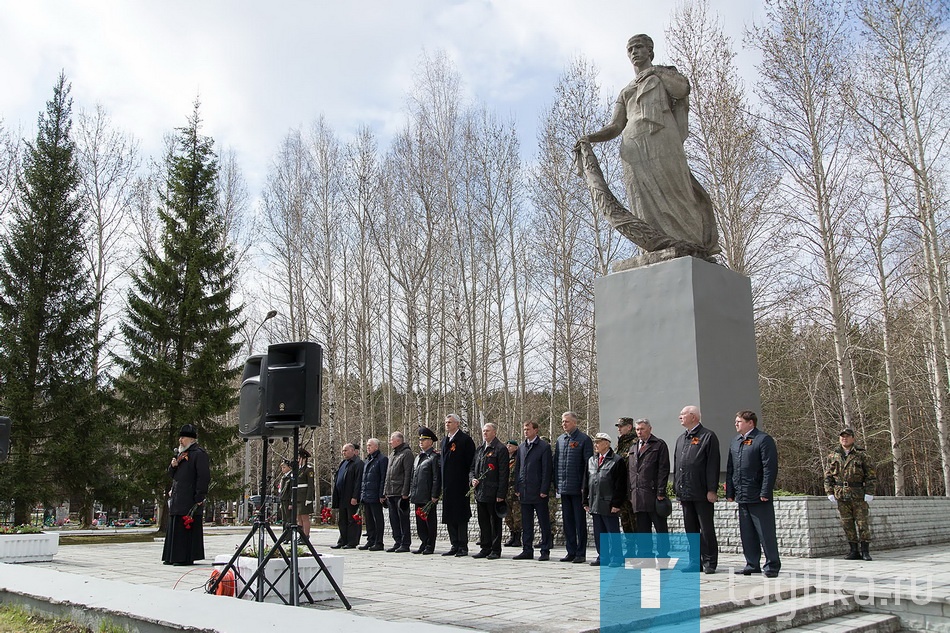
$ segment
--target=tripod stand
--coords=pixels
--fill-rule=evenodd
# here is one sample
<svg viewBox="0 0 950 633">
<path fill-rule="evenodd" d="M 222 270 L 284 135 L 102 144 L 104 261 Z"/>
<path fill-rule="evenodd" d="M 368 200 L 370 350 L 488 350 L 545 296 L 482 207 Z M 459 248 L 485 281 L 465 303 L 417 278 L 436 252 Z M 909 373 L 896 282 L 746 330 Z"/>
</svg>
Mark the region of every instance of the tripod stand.
<svg viewBox="0 0 950 633">
<path fill-rule="evenodd" d="M 262 475 L 261 491 L 262 503 L 258 509 L 252 529 L 228 563 L 206 590 L 213 594 L 228 571 L 233 570 L 236 576 L 241 575 L 235 563 L 254 536 L 258 534 L 258 568 L 248 579 L 244 580 L 245 586 L 237 597 L 242 598 L 257 580 L 255 601 L 260 602 L 272 591 L 286 604 L 299 606 L 301 593 L 305 595 L 309 604 L 314 602 L 308 587 L 323 573 L 348 611 L 352 608 L 339 586 L 297 521 L 297 482 L 299 471 L 299 462 L 295 459 L 293 463 L 291 482 L 292 489 L 290 525 L 285 524 L 281 536 L 277 538 L 267 521 L 263 511 L 266 488 L 266 475 Z M 298 549 L 299 545 L 305 545 L 321 569 L 305 584 L 299 576 Z M 266 576 L 266 564 L 275 554 L 279 554 L 287 566 L 272 583 Z M 289 572 L 293 587 L 289 592 L 290 602 L 286 600 L 275 585 Z M 293 433 L 293 455 L 297 456 L 299 449 L 299 428 L 295 427 Z M 265 533 L 269 534 L 274 544 L 270 550 L 264 553 Z M 262 472 L 266 473 L 267 442 L 264 441 L 262 460 Z M 285 552 L 284 545 L 289 545 L 290 553 Z M 264 591 L 265 583 L 269 588 Z"/>
</svg>

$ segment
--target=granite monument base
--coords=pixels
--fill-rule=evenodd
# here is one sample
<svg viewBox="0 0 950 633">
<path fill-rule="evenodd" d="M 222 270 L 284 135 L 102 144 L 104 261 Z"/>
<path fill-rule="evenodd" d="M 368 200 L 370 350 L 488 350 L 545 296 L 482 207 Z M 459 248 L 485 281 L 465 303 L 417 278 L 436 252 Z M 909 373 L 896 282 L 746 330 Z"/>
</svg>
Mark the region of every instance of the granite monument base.
<svg viewBox="0 0 950 633">
<path fill-rule="evenodd" d="M 656 435 L 667 442 L 672 452 L 677 434 L 683 432 L 678 420 L 679 411 L 686 405 L 700 406 L 703 424 L 720 436 L 722 470 L 725 470 L 728 443 L 735 434 L 734 423 L 736 411 L 748 409 L 761 413 L 750 279 L 720 266 L 697 258 L 683 257 L 598 278 L 595 287 L 595 316 L 601 430 L 616 438 L 615 423 L 618 417 L 649 418 Z M 762 420 L 759 425 L 767 431 L 768 420 Z"/>
</svg>

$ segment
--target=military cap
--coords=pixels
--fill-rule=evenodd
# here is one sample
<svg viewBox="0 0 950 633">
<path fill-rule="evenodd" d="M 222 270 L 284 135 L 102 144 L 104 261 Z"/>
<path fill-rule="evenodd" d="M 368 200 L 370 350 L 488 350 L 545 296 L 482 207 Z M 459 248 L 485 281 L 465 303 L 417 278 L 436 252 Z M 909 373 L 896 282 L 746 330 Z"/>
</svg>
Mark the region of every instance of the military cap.
<svg viewBox="0 0 950 633">
<path fill-rule="evenodd" d="M 846 428 L 839 433 L 839 437 L 848 435 L 849 436 L 854 437 L 855 435 L 852 429 L 848 428 Z"/>
<path fill-rule="evenodd" d="M 423 439 L 429 439 L 434 442 L 438 440 L 438 438 L 434 432 L 430 429 L 426 427 L 420 427 L 418 434 L 420 440 Z"/>
</svg>

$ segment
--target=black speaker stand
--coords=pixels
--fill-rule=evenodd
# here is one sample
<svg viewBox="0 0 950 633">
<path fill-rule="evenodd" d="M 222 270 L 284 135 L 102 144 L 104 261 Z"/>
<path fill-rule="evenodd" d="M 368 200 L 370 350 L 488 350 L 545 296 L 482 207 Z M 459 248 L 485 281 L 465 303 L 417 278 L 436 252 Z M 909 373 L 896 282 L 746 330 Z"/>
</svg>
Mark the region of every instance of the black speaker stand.
<svg viewBox="0 0 950 633">
<path fill-rule="evenodd" d="M 234 564 L 256 532 L 259 536 L 258 555 L 258 568 L 245 582 L 245 586 L 237 597 L 242 599 L 256 579 L 258 585 L 254 600 L 261 602 L 272 590 L 286 605 L 299 606 L 301 593 L 311 605 L 314 601 L 309 589 L 310 585 L 323 573 L 348 611 L 353 608 L 350 604 L 306 534 L 302 530 L 296 519 L 297 497 L 297 480 L 299 469 L 299 463 L 296 458 L 299 448 L 299 427 L 295 427 L 293 433 L 293 448 L 292 491 L 290 524 L 284 526 L 281 536 L 277 539 L 260 510 L 251 531 L 235 554 L 208 589 L 208 593 L 213 593 L 227 571 L 235 569 Z M 305 584 L 299 576 L 298 546 L 305 546 L 321 569 Z M 266 576 L 266 564 L 275 554 L 279 555 L 288 567 L 272 582 Z M 295 590 L 289 592 L 290 600 L 285 599 L 275 585 L 289 572 L 294 581 Z M 274 542 L 273 547 L 264 554 L 265 531 L 269 534 Z M 264 443 L 262 464 L 266 463 L 267 440 Z M 265 485 L 262 481 L 262 499 L 267 499 L 263 494 Z M 262 589 L 265 583 L 269 587 L 266 592 Z M 289 555 L 284 549 L 285 545 L 289 546 Z"/>
</svg>

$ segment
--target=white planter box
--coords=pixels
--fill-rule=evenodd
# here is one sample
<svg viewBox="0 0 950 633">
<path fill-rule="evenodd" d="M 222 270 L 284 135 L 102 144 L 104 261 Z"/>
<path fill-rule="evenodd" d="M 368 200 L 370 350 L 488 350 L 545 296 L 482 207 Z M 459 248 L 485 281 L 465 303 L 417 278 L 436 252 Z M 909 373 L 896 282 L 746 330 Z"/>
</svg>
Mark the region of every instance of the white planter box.
<svg viewBox="0 0 950 633">
<path fill-rule="evenodd" d="M 0 535 L 0 562 L 7 563 L 38 562 L 51 561 L 53 557 L 58 551 L 59 533 L 40 533 L 38 534 L 8 534 Z"/>
<path fill-rule="evenodd" d="M 290 589 L 295 582 L 283 558 L 270 559 L 266 564 L 265 576 L 280 591 L 283 601 L 265 581 L 263 586 L 265 602 L 284 604 L 284 600 L 290 604 Z M 317 579 L 310 582 L 321 569 L 311 556 L 298 558 L 299 577 L 305 586 L 309 583 L 308 590 L 315 602 L 337 598 L 336 592 L 322 572 Z M 249 579 L 257 569 L 257 558 L 239 557 L 236 565 L 239 572 L 236 576 L 236 596 L 244 589 L 244 579 Z M 343 556 L 321 555 L 322 560 L 332 575 L 335 582 L 343 591 Z M 227 555 L 215 556 L 214 565 L 217 570 L 221 571 L 231 558 Z M 253 585 L 242 598 L 253 601 L 257 582 L 255 578 Z M 307 596 L 301 592 L 299 604 L 307 604 Z"/>
</svg>

